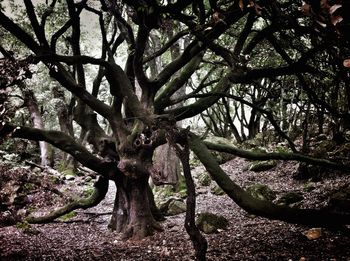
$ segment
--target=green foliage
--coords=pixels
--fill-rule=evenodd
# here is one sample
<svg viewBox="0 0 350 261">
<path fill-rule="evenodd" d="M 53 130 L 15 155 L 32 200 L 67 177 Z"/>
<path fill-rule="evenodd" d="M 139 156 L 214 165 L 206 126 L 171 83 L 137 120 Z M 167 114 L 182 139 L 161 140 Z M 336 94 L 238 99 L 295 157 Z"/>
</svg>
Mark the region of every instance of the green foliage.
<svg viewBox="0 0 350 261">
<path fill-rule="evenodd" d="M 20 222 L 16 223 L 16 228 L 24 230 L 29 228 L 30 226 L 30 224 L 26 221 L 22 222 Z"/>
<path fill-rule="evenodd" d="M 76 174 L 73 168 L 67 168 L 61 172 L 64 176 L 76 176 Z"/>
<path fill-rule="evenodd" d="M 34 187 L 34 184 L 32 183 L 25 183 L 23 187 L 23 192 L 26 193 L 30 192 Z"/>
<path fill-rule="evenodd" d="M 153 192 L 154 192 L 155 200 L 160 199 L 162 200 L 170 197 L 175 195 L 174 187 L 171 185 L 165 185 L 161 186 L 158 186 L 154 187 Z"/>
<path fill-rule="evenodd" d="M 20 222 L 16 223 L 16 228 L 22 231 L 23 233 L 32 235 L 36 235 L 40 233 L 40 231 L 39 231 L 32 226 L 26 221 L 22 221 L 24 222 Z"/>
<path fill-rule="evenodd" d="M 51 175 L 50 177 L 50 181 L 51 180 L 53 184 L 59 184 L 61 182 L 59 177 Z"/>
<path fill-rule="evenodd" d="M 34 207 L 29 207 L 27 211 L 28 211 L 28 214 L 34 213 L 37 209 Z"/>
<path fill-rule="evenodd" d="M 85 189 L 83 193 L 83 196 L 86 197 L 90 197 L 94 192 L 95 191 L 94 187 L 89 187 Z"/>
<path fill-rule="evenodd" d="M 284 145 L 285 146 L 281 145 L 277 145 L 276 147 L 276 151 L 279 153 L 291 153 L 291 151 L 288 147 Z"/>
<path fill-rule="evenodd" d="M 201 165 L 201 162 L 196 158 L 192 158 L 189 163 L 190 163 L 191 169 L 193 169 Z"/>
</svg>

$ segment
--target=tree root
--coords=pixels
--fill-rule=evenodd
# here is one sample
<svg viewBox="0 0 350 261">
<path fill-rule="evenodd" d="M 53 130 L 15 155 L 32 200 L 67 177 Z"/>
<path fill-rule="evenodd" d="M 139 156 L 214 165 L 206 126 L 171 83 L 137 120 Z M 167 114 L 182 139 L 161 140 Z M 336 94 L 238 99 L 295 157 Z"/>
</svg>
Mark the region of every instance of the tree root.
<svg viewBox="0 0 350 261">
<path fill-rule="evenodd" d="M 81 198 L 74 201 L 56 210 L 55 210 L 44 216 L 38 217 L 32 217 L 30 216 L 26 218 L 26 221 L 33 224 L 48 223 L 63 215 L 64 215 L 76 209 L 87 209 L 93 207 L 97 205 L 104 199 L 106 194 L 108 190 L 108 179 L 100 176 L 94 185 L 95 188 L 91 196 L 87 198 Z"/>
<path fill-rule="evenodd" d="M 200 138 L 193 134 L 190 134 L 189 144 L 191 149 L 196 155 L 205 167 L 212 178 L 225 192 L 234 202 L 249 213 L 271 219 L 285 221 L 285 222 L 313 226 L 318 226 L 339 229 L 344 227 L 344 225 L 350 224 L 350 214 L 342 214 L 330 212 L 325 209 L 300 209 L 277 205 L 267 201 L 257 199 L 253 197 L 230 179 L 228 175 L 223 171 L 204 143 L 202 142 Z"/>
</svg>

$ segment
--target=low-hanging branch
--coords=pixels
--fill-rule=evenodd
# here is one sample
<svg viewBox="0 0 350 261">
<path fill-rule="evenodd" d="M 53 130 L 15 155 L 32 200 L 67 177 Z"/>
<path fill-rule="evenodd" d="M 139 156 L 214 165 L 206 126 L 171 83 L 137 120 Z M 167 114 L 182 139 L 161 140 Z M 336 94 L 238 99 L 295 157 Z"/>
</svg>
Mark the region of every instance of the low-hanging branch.
<svg viewBox="0 0 350 261">
<path fill-rule="evenodd" d="M 97 205 L 104 199 L 106 194 L 108 190 L 108 178 L 100 177 L 94 185 L 94 191 L 89 197 L 85 198 L 80 198 L 62 207 L 52 211 L 48 214 L 43 216 L 37 217 L 30 216 L 26 218 L 26 221 L 33 224 L 46 223 L 50 222 L 64 215 L 69 213 L 74 210 L 79 209 L 87 209 L 93 207 Z"/>
<path fill-rule="evenodd" d="M 200 138 L 193 134 L 189 134 L 189 144 L 191 149 L 203 164 L 213 180 L 218 184 L 233 201 L 243 209 L 248 212 L 255 215 L 275 220 L 280 220 L 285 222 L 305 225 L 338 228 L 342 228 L 342 225 L 350 224 L 350 214 L 342 214 L 330 212 L 324 209 L 304 209 L 292 208 L 287 206 L 277 205 L 265 200 L 262 200 L 255 198 L 231 180 L 229 176 L 224 172 L 208 149 L 206 145 L 202 142 Z"/>
<path fill-rule="evenodd" d="M 14 138 L 22 138 L 37 141 L 45 141 L 62 150 L 70 154 L 83 165 L 100 174 L 107 177 L 113 173 L 118 173 L 118 170 L 116 166 L 110 162 L 103 161 L 92 154 L 84 147 L 76 142 L 74 138 L 62 132 L 58 131 L 50 131 L 27 127 L 18 127 L 7 124 L 5 124 L 0 132 L 0 137 L 4 136 L 9 135 Z"/>
<path fill-rule="evenodd" d="M 344 171 L 350 168 L 350 165 L 345 165 L 328 160 L 324 159 L 315 158 L 298 153 L 280 152 L 270 152 L 270 153 L 251 151 L 240 149 L 234 146 L 225 144 L 218 144 L 207 141 L 204 142 L 208 149 L 213 150 L 220 152 L 224 152 L 238 156 L 244 158 L 254 160 L 279 160 L 298 161 L 320 166 L 326 167 L 331 169 L 340 170 Z"/>
<path fill-rule="evenodd" d="M 110 121 L 112 115 L 111 112 L 111 107 L 106 104 L 102 101 L 98 99 L 91 94 L 82 86 L 76 82 L 71 73 L 67 71 L 61 63 L 57 63 L 48 64 L 50 71 L 50 75 L 58 81 L 62 86 L 75 95 L 83 102 L 92 109 Z"/>
</svg>

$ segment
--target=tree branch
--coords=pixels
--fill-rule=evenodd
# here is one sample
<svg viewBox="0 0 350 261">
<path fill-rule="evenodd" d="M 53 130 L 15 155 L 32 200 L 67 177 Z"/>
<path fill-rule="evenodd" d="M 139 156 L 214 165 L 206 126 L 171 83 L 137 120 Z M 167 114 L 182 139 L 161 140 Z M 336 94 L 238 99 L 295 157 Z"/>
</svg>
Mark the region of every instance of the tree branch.
<svg viewBox="0 0 350 261">
<path fill-rule="evenodd" d="M 264 114 L 265 118 L 267 118 L 280 136 L 281 137 L 287 141 L 289 145 L 293 152 L 297 152 L 295 145 L 288 135 L 281 129 L 279 125 L 276 121 L 274 117 L 272 112 L 268 110 L 262 108 L 256 104 L 249 102 L 242 98 L 235 95 L 233 95 L 226 93 L 220 93 L 210 92 L 212 93 L 202 94 L 194 94 L 186 96 L 189 98 L 193 97 L 194 98 L 200 98 L 213 96 L 217 96 L 230 98 L 248 106 L 255 110 L 260 112 L 260 113 Z"/>
<path fill-rule="evenodd" d="M 35 53 L 37 53 L 42 49 L 38 43 L 27 33 L 20 27 L 16 24 L 1 11 L 0 12 L 0 25 L 3 27 L 22 42 L 31 50 Z"/>
<path fill-rule="evenodd" d="M 201 233 L 195 222 L 196 202 L 195 189 L 195 185 L 192 176 L 189 162 L 189 158 L 190 152 L 187 140 L 185 142 L 182 149 L 175 141 L 175 133 L 172 129 L 170 132 L 169 139 L 170 145 L 173 146 L 177 154 L 181 161 L 183 168 L 187 191 L 186 208 L 185 224 L 185 228 L 193 244 L 196 254 L 197 260 L 206 260 L 205 258 L 208 244 L 205 238 Z M 183 135 L 187 136 L 188 130 L 185 130 L 185 133 L 179 133 L 179 135 Z"/>
<path fill-rule="evenodd" d="M 197 70 L 199 65 L 202 60 L 204 53 L 200 53 L 191 60 L 185 67 L 179 76 L 174 79 L 163 89 L 160 94 L 156 96 L 155 101 L 155 107 L 157 110 L 161 110 L 168 106 L 170 101 L 170 97 L 186 83 L 193 73 Z"/>
<path fill-rule="evenodd" d="M 343 214 L 333 213 L 326 210 L 289 208 L 291 207 L 276 205 L 268 201 L 258 199 L 253 197 L 230 179 L 228 175 L 223 171 L 215 159 L 208 150 L 204 143 L 198 137 L 191 133 L 189 140 L 189 144 L 191 149 L 196 155 L 208 171 L 210 175 L 232 200 L 249 213 L 264 217 L 271 219 L 284 221 L 289 223 L 304 224 L 302 225 L 329 227 L 340 227 L 341 225 L 350 224 L 350 214 Z"/>
<path fill-rule="evenodd" d="M 27 14 L 31 23 L 31 25 L 35 33 L 35 34 L 41 45 L 48 47 L 48 42 L 47 42 L 44 30 L 44 28 L 40 26 L 36 15 L 35 12 L 33 4 L 31 0 L 24 0 L 24 1 L 26 8 Z"/>
<path fill-rule="evenodd" d="M 84 55 L 76 55 L 70 56 L 51 54 L 40 54 L 34 57 L 34 58 L 44 62 L 44 63 L 53 62 L 61 62 L 65 63 L 69 65 L 84 64 L 88 64 L 101 65 L 105 67 L 110 67 L 109 63 L 103 59 L 99 59 Z"/>
<path fill-rule="evenodd" d="M 175 116 L 176 120 L 181 120 L 192 117 L 202 112 L 217 102 L 221 97 L 217 96 L 208 96 L 210 97 L 202 98 L 198 100 L 192 104 L 185 106 L 165 111 L 166 114 L 170 114 Z M 216 85 L 213 90 L 213 92 L 221 92 L 225 93 L 231 85 L 231 81 L 229 80 L 232 76 L 233 72 L 228 72 L 227 75 L 222 78 Z"/>
<path fill-rule="evenodd" d="M 58 63 L 47 64 L 50 70 L 50 75 L 54 78 L 64 87 L 75 95 L 92 109 L 104 117 L 109 120 L 111 119 L 111 112 L 110 107 L 103 102 L 99 100 L 79 85 L 76 82 L 72 77 L 72 75 L 64 68 L 62 64 Z"/>
<path fill-rule="evenodd" d="M 6 124 L 0 131 L 0 136 L 5 136 L 10 134 L 12 138 L 20 138 L 38 141 L 45 141 L 62 150 L 70 154 L 83 165 L 98 173 L 103 176 L 108 177 L 114 173 L 119 173 L 115 165 L 109 162 L 106 162 L 98 158 L 93 155 L 84 147 L 76 142 L 74 138 L 62 132 L 58 131 L 50 131 L 33 128 L 25 127 L 18 127 Z"/>
<path fill-rule="evenodd" d="M 182 31 L 181 31 L 174 36 L 165 44 L 160 49 L 156 51 L 152 54 L 150 56 L 146 57 L 143 59 L 143 63 L 146 63 L 152 60 L 166 52 L 168 49 L 182 37 L 188 34 L 189 34 L 189 30 L 184 30 Z"/>
<path fill-rule="evenodd" d="M 38 217 L 29 216 L 26 219 L 27 222 L 35 224 L 47 223 L 52 221 L 74 210 L 79 209 L 87 209 L 95 206 L 99 204 L 105 197 L 108 191 L 108 179 L 103 177 L 99 177 L 99 179 L 95 182 L 94 186 L 94 190 L 91 196 L 87 198 L 81 198 L 74 201 L 60 208 L 55 210 L 44 216 Z"/>
<path fill-rule="evenodd" d="M 218 144 L 207 141 L 202 141 L 207 147 L 208 149 L 223 152 L 229 153 L 240 157 L 252 160 L 278 160 L 295 161 L 304 162 L 310 164 L 321 166 L 332 169 L 344 171 L 349 170 L 350 166 L 341 164 L 325 159 L 314 158 L 309 156 L 298 153 L 278 152 L 267 153 L 252 151 L 243 150 L 231 145 L 225 144 Z"/>
</svg>

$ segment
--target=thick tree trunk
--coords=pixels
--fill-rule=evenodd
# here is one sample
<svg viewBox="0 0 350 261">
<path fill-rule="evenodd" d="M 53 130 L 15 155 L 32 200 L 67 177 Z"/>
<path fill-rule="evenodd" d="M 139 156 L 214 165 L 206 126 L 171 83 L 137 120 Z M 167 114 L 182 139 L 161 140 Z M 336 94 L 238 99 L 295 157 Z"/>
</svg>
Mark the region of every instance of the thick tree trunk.
<svg viewBox="0 0 350 261">
<path fill-rule="evenodd" d="M 160 226 L 153 217 L 148 196 L 148 178 L 144 177 L 136 179 L 128 178 L 125 177 L 120 180 L 116 181 L 117 190 L 113 213 L 109 226 L 111 229 L 123 234 L 123 239 L 129 239 L 138 240 L 153 234 L 155 230 L 161 230 Z"/>
</svg>

